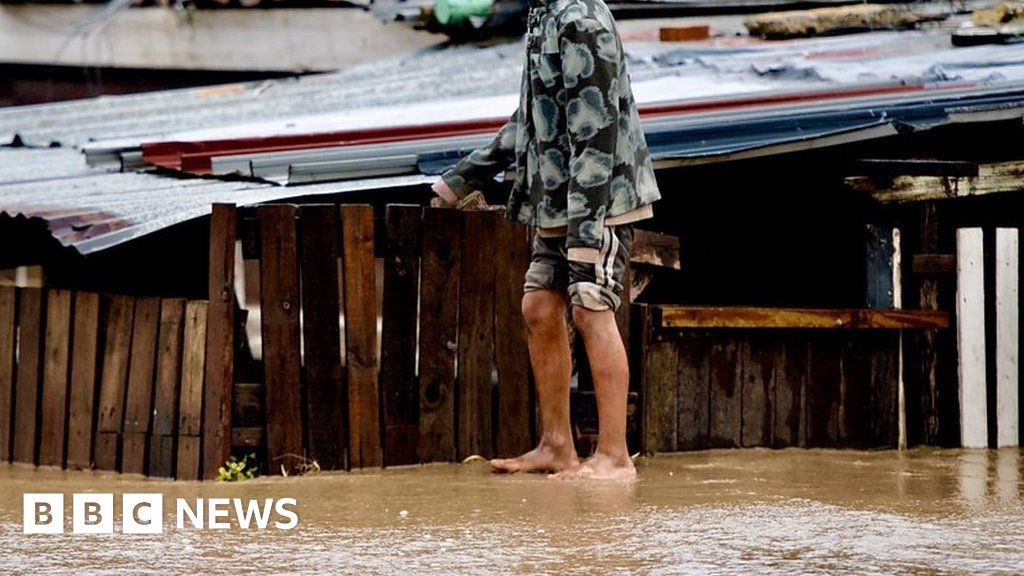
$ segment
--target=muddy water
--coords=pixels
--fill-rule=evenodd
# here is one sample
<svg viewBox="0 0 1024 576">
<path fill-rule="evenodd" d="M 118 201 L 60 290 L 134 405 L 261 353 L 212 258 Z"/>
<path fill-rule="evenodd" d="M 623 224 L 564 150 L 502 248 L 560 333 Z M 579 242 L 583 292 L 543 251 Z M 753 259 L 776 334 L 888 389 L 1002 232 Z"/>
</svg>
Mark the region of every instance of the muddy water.
<svg viewBox="0 0 1024 576">
<path fill-rule="evenodd" d="M 1014 450 L 969 452 L 922 449 L 906 453 L 830 451 L 719 451 L 655 457 L 639 462 L 641 479 L 632 486 L 561 482 L 533 476 L 505 477 L 490 475 L 483 465 L 443 465 L 299 478 L 265 478 L 234 485 L 175 483 L 84 472 L 37 471 L 19 467 L 0 466 L 0 573 L 63 574 L 73 572 L 98 573 L 343 573 L 474 574 L 503 573 L 600 574 L 611 573 L 1024 573 L 1024 515 L 1021 452 Z M 165 495 L 167 529 L 163 535 L 124 535 L 116 523 L 114 535 L 22 535 L 22 494 L 26 492 L 115 492 L 159 492 Z M 175 528 L 174 498 L 296 498 L 299 524 L 294 530 L 179 530 Z"/>
</svg>

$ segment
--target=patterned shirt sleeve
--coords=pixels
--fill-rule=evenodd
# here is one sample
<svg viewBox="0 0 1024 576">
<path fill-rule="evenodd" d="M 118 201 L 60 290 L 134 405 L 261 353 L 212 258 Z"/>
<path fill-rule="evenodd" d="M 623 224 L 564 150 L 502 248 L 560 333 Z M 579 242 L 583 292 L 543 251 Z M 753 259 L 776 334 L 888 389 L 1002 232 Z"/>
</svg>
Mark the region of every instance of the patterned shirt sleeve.
<svg viewBox="0 0 1024 576">
<path fill-rule="evenodd" d="M 619 114 L 617 80 L 622 59 L 616 32 L 595 18 L 582 17 L 565 24 L 560 31 L 559 46 L 566 97 L 566 118 L 570 151 L 567 214 L 568 221 L 567 244 L 570 260 L 594 261 L 602 244 L 604 220 L 610 191 L 617 139 Z"/>
<path fill-rule="evenodd" d="M 488 144 L 475 150 L 442 175 L 444 181 L 458 197 L 462 198 L 475 190 L 482 190 L 492 184 L 495 176 L 510 166 L 515 159 L 515 144 L 516 140 L 518 108 L 499 131 L 495 138 Z"/>
</svg>

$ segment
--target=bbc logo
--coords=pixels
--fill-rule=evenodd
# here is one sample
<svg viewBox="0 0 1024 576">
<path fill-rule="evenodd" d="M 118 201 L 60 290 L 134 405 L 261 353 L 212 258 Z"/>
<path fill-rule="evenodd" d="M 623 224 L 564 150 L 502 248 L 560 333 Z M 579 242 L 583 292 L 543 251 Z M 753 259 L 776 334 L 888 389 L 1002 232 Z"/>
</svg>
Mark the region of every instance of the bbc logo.
<svg viewBox="0 0 1024 576">
<path fill-rule="evenodd" d="M 114 494 L 75 493 L 72 498 L 72 532 L 78 534 L 108 534 L 114 532 Z M 163 532 L 163 495 L 152 493 L 122 494 L 121 504 L 122 516 L 122 533 L 127 534 L 158 534 Z M 64 506 L 64 494 L 57 493 L 24 494 L 23 503 L 24 534 L 61 534 L 65 531 Z"/>
</svg>

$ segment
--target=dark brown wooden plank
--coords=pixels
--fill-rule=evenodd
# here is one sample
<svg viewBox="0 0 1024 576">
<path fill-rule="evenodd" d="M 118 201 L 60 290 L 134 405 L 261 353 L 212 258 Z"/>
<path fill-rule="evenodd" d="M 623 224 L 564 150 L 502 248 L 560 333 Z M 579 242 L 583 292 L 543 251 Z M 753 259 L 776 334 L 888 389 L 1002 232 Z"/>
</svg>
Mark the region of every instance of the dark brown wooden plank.
<svg viewBox="0 0 1024 576">
<path fill-rule="evenodd" d="M 652 307 L 643 306 L 641 312 L 641 329 L 643 330 L 641 395 L 643 399 L 643 431 L 642 448 L 645 453 L 664 452 L 674 451 L 677 446 L 677 430 L 679 391 L 679 360 L 677 335 L 661 331 L 651 317 Z"/>
<path fill-rule="evenodd" d="M 130 364 L 124 412 L 124 430 L 122 455 L 120 471 L 126 473 L 144 474 L 147 462 L 146 451 L 152 423 L 153 393 L 156 362 L 156 353 L 160 313 L 160 302 L 158 298 L 147 297 L 137 299 L 136 303 L 132 336 Z"/>
<path fill-rule="evenodd" d="M 713 335 L 711 342 L 709 356 L 710 392 L 711 396 L 709 446 L 714 448 L 727 447 L 738 447 L 741 443 L 742 415 L 742 371 L 739 361 L 739 336 L 734 332 Z"/>
<path fill-rule="evenodd" d="M 341 205 L 344 291 L 346 366 L 348 385 L 349 437 L 349 463 L 352 468 L 378 466 L 382 463 L 379 400 L 377 370 L 376 274 L 374 256 L 374 237 L 373 208 L 367 205 Z"/>
<path fill-rule="evenodd" d="M 840 364 L 841 352 L 841 338 L 834 334 L 821 333 L 813 340 L 809 352 L 809 374 L 807 386 L 805 409 L 807 446 L 836 446 L 838 442 L 838 434 L 840 383 L 842 377 Z"/>
<path fill-rule="evenodd" d="M 458 379 L 457 450 L 460 459 L 477 454 L 489 459 L 494 453 L 492 430 L 492 372 L 494 365 L 494 327 L 495 255 L 496 245 L 494 232 L 501 214 L 493 211 L 470 211 L 463 214 L 463 237 L 460 288 Z"/>
<path fill-rule="evenodd" d="M 59 289 L 50 289 L 47 294 L 46 321 L 43 354 L 43 390 L 41 400 L 41 409 L 39 465 L 63 467 L 66 436 L 70 363 L 70 349 L 72 302 L 72 294 L 69 290 Z"/>
<path fill-rule="evenodd" d="M 158 336 L 158 349 L 154 395 L 152 433 L 150 437 L 148 472 L 149 476 L 166 477 L 173 477 L 175 460 L 174 439 L 177 429 L 183 347 L 184 316 L 186 303 L 184 299 L 171 298 L 162 300 Z"/>
<path fill-rule="evenodd" d="M 841 373 L 840 400 L 838 423 L 839 444 L 845 447 L 860 447 L 865 445 L 867 437 L 870 419 L 875 416 L 869 412 L 869 388 L 870 358 L 866 353 L 865 338 L 870 339 L 874 337 L 874 333 L 865 333 L 844 340 L 841 345 Z"/>
<path fill-rule="evenodd" d="M 776 383 L 776 374 L 777 360 L 782 347 L 777 345 L 771 334 L 748 332 L 743 340 L 740 351 L 743 375 L 742 406 L 742 446 L 747 447 L 770 446 L 772 443 L 774 390 Z"/>
<path fill-rule="evenodd" d="M 676 341 L 678 349 L 678 389 L 677 450 L 700 450 L 708 447 L 710 428 L 710 384 L 709 373 L 710 335 L 706 332 L 686 330 L 680 333 Z"/>
<path fill-rule="evenodd" d="M 297 251 L 296 220 L 296 206 L 278 204 L 259 207 L 261 246 L 260 272 L 261 276 L 261 317 L 266 399 L 267 455 L 270 470 L 275 473 L 283 469 L 289 472 L 298 464 L 303 453 L 300 383 L 301 376 L 299 311 L 300 305 Z"/>
<path fill-rule="evenodd" d="M 384 439 L 384 465 L 411 464 L 417 462 L 418 420 L 418 383 L 416 379 L 416 332 L 422 208 L 414 205 L 390 205 L 386 207 L 385 226 L 383 305 L 380 383 L 383 403 Z"/>
<path fill-rule="evenodd" d="M 204 413 L 202 443 L 202 477 L 208 479 L 216 477 L 218 468 L 230 457 L 231 445 L 231 419 L 235 332 L 234 264 L 237 229 L 236 206 L 228 204 L 213 204 L 210 229 L 208 309 L 206 363 L 204 390 Z"/>
<path fill-rule="evenodd" d="M 15 386 L 16 393 L 12 456 L 15 462 L 36 463 L 39 432 L 39 401 L 41 386 L 42 351 L 43 347 L 45 295 L 40 288 L 24 288 L 19 291 L 19 305 L 18 310 L 19 326 L 17 380 Z"/>
<path fill-rule="evenodd" d="M 132 330 L 134 322 L 134 299 L 126 296 L 103 296 L 101 299 L 103 332 L 104 336 L 102 367 L 100 377 L 100 389 L 97 410 L 97 433 L 94 451 L 95 467 L 102 470 L 117 470 L 119 458 L 119 440 L 123 428 L 124 408 L 128 377 Z"/>
<path fill-rule="evenodd" d="M 461 229 L 459 212 L 448 209 L 425 209 L 423 219 L 423 243 L 420 327 L 420 396 L 418 457 L 420 462 L 450 461 L 455 458 L 455 405 L 456 377 L 455 366 L 458 323 Z"/>
<path fill-rule="evenodd" d="M 764 328 L 837 329 L 924 329 L 949 327 L 949 313 L 935 310 L 923 310 L 815 309 L 764 308 L 742 307 L 701 307 L 663 306 L 661 314 L 661 326 L 667 328 Z"/>
<path fill-rule="evenodd" d="M 870 425 L 868 431 L 868 443 L 873 447 L 896 448 L 899 440 L 898 421 L 898 375 L 899 333 L 880 333 L 873 335 L 869 348 L 870 360 L 869 393 Z"/>
<path fill-rule="evenodd" d="M 495 282 L 495 346 L 499 352 L 496 356 L 498 375 L 498 404 L 496 450 L 499 457 L 516 456 L 530 449 L 532 444 L 531 417 L 530 363 L 526 330 L 522 314 L 522 304 L 524 277 L 530 262 L 529 230 L 522 224 L 502 218 L 497 231 L 497 262 Z M 628 306 L 624 304 L 623 309 L 628 316 Z"/>
<path fill-rule="evenodd" d="M 921 276 L 942 276 L 955 274 L 956 270 L 956 254 L 930 254 L 916 254 L 912 256 L 912 262 L 911 269 L 913 274 Z"/>
<path fill-rule="evenodd" d="M 189 480 L 200 480 L 200 439 L 202 431 L 202 414 L 203 386 L 205 363 L 208 303 L 206 301 L 189 301 L 186 307 L 185 316 L 178 426 L 177 461 L 175 469 L 175 478 Z"/>
<path fill-rule="evenodd" d="M 634 233 L 633 245 L 630 251 L 630 262 L 658 266 L 678 270 L 680 269 L 680 246 L 678 237 L 666 234 L 636 229 Z"/>
<path fill-rule="evenodd" d="M 311 205 L 300 208 L 300 227 L 303 324 L 306 401 L 306 429 L 309 457 L 315 459 L 323 470 L 331 470 L 344 468 L 347 434 L 344 383 L 341 359 L 340 311 L 339 228 L 337 207 L 333 205 Z"/>
<path fill-rule="evenodd" d="M 802 438 L 802 400 L 806 385 L 808 371 L 807 358 L 807 337 L 801 333 L 786 333 L 780 342 L 782 347 L 781 367 L 777 372 L 781 375 L 777 378 L 773 406 L 774 413 L 773 422 L 773 446 L 781 448 L 800 445 Z"/>
<path fill-rule="evenodd" d="M 87 469 L 92 467 L 92 453 L 95 435 L 96 417 L 95 402 L 97 389 L 99 352 L 98 341 L 100 314 L 100 294 L 88 292 L 75 293 L 71 379 L 69 398 L 67 450 L 67 468 Z"/>
<path fill-rule="evenodd" d="M 11 436 L 13 421 L 14 394 L 16 330 L 17 325 L 16 288 L 8 286 L 0 286 L 0 462 L 9 462 L 11 458 Z"/>
</svg>

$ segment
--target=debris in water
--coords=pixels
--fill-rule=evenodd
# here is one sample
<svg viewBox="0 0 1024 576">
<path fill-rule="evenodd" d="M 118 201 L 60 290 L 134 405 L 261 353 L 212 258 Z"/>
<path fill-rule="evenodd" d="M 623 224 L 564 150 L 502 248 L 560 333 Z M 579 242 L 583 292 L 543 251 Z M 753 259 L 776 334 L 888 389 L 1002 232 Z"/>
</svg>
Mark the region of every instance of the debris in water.
<svg viewBox="0 0 1024 576">
<path fill-rule="evenodd" d="M 462 461 L 463 464 L 466 464 L 480 461 L 485 462 L 488 460 L 479 455 L 475 454 L 469 456 Z"/>
</svg>

